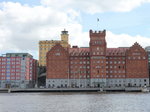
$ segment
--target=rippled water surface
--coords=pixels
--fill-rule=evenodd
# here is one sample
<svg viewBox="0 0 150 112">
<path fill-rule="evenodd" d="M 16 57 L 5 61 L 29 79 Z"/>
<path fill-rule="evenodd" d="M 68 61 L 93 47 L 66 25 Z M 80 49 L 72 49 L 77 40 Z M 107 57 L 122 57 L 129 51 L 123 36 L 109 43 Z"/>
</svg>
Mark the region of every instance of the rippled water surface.
<svg viewBox="0 0 150 112">
<path fill-rule="evenodd" d="M 96 93 L 0 93 L 0 112 L 150 112 L 150 93 L 106 93 L 102 94 Z"/>
</svg>

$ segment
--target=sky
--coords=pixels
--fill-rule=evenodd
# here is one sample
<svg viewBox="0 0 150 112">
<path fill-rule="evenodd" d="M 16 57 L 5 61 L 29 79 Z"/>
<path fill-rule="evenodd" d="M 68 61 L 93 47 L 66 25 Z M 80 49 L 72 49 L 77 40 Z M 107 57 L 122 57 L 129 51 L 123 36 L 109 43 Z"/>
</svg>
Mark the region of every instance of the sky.
<svg viewBox="0 0 150 112">
<path fill-rule="evenodd" d="M 97 31 L 106 29 L 106 35 L 107 47 L 109 48 L 124 47 L 128 47 L 132 46 L 137 41 L 144 49 L 146 46 L 150 46 L 150 0 L 62 0 L 64 1 L 58 0 L 0 0 L 0 55 L 8 53 L 21 52 L 27 52 L 33 55 L 38 60 L 38 42 L 41 40 L 60 40 L 60 35 L 62 30 L 66 29 L 69 33 L 69 43 L 72 45 L 77 45 L 80 47 L 89 47 L 89 30 Z M 99 18 L 99 21 L 96 19 Z"/>
</svg>

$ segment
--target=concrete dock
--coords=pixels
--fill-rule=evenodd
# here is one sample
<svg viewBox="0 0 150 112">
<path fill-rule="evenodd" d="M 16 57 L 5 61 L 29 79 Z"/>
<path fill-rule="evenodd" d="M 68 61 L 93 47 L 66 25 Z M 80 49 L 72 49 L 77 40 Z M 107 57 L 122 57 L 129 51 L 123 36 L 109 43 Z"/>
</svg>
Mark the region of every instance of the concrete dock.
<svg viewBox="0 0 150 112">
<path fill-rule="evenodd" d="M 0 93 L 8 93 L 8 89 L 6 88 L 0 88 Z"/>
<path fill-rule="evenodd" d="M 22 89 L 14 88 L 4 89 L 0 89 L 0 93 L 3 92 L 9 93 L 24 92 L 120 92 L 118 91 L 127 92 L 141 92 L 142 88 L 141 90 L 141 87 L 112 87 L 114 88 L 110 87 L 112 88 L 38 88 Z M 147 89 L 150 90 L 150 88 Z"/>
</svg>

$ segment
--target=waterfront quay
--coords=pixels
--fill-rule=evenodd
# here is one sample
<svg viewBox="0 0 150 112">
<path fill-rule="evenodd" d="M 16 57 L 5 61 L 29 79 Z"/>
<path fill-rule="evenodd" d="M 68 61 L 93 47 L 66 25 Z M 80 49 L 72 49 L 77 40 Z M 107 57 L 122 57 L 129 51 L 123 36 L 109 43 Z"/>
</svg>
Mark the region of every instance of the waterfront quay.
<svg viewBox="0 0 150 112">
<path fill-rule="evenodd" d="M 140 87 L 123 87 L 125 88 L 121 87 L 112 87 L 110 88 L 34 88 L 22 89 L 14 88 L 4 89 L 0 89 L 0 93 L 3 92 L 9 93 L 24 92 L 122 92 L 120 91 L 125 92 L 142 92 L 142 88 Z M 147 89 L 150 90 L 149 86 Z"/>
</svg>

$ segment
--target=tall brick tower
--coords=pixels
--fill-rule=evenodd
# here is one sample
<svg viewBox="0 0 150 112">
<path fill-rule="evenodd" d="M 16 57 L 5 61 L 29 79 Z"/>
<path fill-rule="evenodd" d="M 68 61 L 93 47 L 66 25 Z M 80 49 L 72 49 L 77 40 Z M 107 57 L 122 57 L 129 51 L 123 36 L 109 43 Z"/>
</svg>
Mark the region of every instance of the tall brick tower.
<svg viewBox="0 0 150 112">
<path fill-rule="evenodd" d="M 101 87 L 105 85 L 106 83 L 106 42 L 105 37 L 106 33 L 105 29 L 104 31 L 95 32 L 97 31 L 93 32 L 91 29 L 90 31 L 90 44 L 89 42 L 90 48 L 90 70 L 91 82 L 91 86 L 94 87 Z"/>
</svg>

